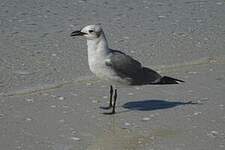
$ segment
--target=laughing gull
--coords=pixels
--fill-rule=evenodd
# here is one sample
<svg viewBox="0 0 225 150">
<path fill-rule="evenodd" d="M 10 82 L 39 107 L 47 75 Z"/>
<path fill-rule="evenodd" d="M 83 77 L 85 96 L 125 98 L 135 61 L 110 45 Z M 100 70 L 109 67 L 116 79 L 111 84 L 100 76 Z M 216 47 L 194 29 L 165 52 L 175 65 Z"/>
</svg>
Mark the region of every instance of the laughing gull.
<svg viewBox="0 0 225 150">
<path fill-rule="evenodd" d="M 177 84 L 184 81 L 166 76 L 162 76 L 155 71 L 151 69 L 142 66 L 141 63 L 134 59 L 128 55 L 120 51 L 111 49 L 108 47 L 108 43 L 102 28 L 98 25 L 88 25 L 80 30 L 72 32 L 70 36 L 82 36 L 86 37 L 87 41 L 88 59 L 89 68 L 95 75 L 101 79 L 106 80 L 111 82 L 110 91 L 110 100 L 108 108 L 112 108 L 112 112 L 108 114 L 115 114 L 115 109 L 117 97 L 117 89 L 113 90 L 113 85 L 115 86 L 119 84 L 128 85 L 135 85 L 158 84 Z M 113 95 L 114 92 L 114 97 Z"/>
</svg>

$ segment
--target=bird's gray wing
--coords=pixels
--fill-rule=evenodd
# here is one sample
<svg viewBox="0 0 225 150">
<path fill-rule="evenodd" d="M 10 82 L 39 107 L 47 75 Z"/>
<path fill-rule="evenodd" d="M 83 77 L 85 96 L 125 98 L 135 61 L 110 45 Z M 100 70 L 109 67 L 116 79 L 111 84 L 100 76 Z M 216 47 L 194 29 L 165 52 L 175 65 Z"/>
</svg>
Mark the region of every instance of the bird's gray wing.
<svg viewBox="0 0 225 150">
<path fill-rule="evenodd" d="M 142 72 L 142 67 L 141 63 L 129 56 L 124 53 L 119 51 L 113 50 L 106 60 L 105 62 L 107 66 L 112 68 L 120 77 L 127 78 L 134 78 L 141 70 Z"/>
<path fill-rule="evenodd" d="M 158 82 L 160 82 L 159 81 L 161 77 L 157 72 L 149 68 L 143 67 L 142 67 L 141 63 L 129 56 L 124 53 L 119 51 L 113 50 L 111 54 L 108 57 L 105 62 L 107 66 L 112 68 L 117 74 L 119 76 L 122 78 L 124 78 L 128 79 L 131 83 L 132 84 L 152 84 Z"/>
</svg>

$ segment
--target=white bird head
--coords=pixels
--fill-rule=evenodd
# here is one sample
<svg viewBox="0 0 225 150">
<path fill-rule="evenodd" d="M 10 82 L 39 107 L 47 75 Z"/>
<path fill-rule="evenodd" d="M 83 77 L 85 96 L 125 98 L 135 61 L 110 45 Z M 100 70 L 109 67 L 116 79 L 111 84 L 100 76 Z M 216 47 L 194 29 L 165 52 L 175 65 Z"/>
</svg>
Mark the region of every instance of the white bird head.
<svg viewBox="0 0 225 150">
<path fill-rule="evenodd" d="M 98 25 L 88 25 L 84 27 L 80 30 L 75 31 L 71 33 L 71 36 L 83 36 L 87 38 L 89 40 L 93 40 L 99 38 L 103 33 L 103 32 L 102 28 Z"/>
</svg>

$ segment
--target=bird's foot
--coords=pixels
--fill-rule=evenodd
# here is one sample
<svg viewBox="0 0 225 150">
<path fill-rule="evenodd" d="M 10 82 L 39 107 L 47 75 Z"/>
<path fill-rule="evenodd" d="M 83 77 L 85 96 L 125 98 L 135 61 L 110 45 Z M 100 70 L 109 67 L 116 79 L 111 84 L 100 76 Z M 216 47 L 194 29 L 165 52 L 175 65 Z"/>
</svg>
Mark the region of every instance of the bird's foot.
<svg viewBox="0 0 225 150">
<path fill-rule="evenodd" d="M 106 107 L 102 106 L 99 108 L 106 110 L 113 108 L 111 107 L 113 106 L 104 106 Z"/>
<path fill-rule="evenodd" d="M 116 113 L 112 111 L 113 112 L 105 112 L 102 114 L 107 115 L 114 115 Z"/>
</svg>

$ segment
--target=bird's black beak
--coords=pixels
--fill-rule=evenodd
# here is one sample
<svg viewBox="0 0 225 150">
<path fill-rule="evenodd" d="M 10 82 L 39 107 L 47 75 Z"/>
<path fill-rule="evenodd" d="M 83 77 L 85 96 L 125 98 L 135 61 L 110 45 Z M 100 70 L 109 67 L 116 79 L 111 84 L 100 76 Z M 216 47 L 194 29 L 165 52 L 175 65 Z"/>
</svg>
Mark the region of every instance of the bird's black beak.
<svg viewBox="0 0 225 150">
<path fill-rule="evenodd" d="M 82 36 L 86 33 L 81 32 L 80 30 L 76 31 L 75 31 L 70 34 L 70 36 Z"/>
</svg>

